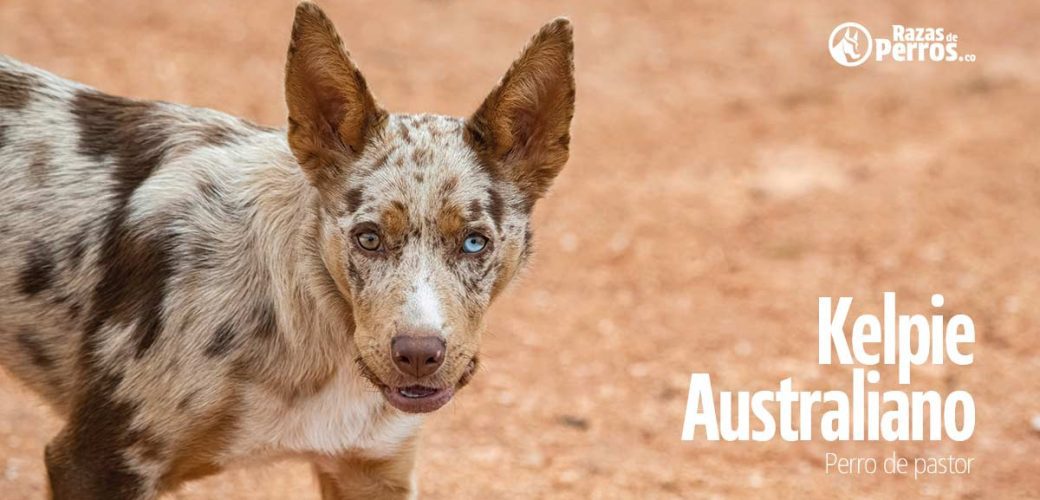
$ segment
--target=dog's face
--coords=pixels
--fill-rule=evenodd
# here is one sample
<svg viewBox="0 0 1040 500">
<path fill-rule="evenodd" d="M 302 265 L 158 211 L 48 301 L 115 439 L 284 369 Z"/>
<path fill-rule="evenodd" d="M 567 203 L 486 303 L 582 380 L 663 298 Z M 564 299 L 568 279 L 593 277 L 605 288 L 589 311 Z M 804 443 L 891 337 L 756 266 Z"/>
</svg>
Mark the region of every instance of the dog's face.
<svg viewBox="0 0 1040 500">
<path fill-rule="evenodd" d="M 354 337 L 362 367 L 400 409 L 432 410 L 449 400 L 454 389 L 466 383 L 476 367 L 484 314 L 493 297 L 509 282 L 526 259 L 530 236 L 526 232 L 528 219 L 520 193 L 508 183 L 495 182 L 465 141 L 465 124 L 459 119 L 428 116 L 388 116 L 344 181 L 344 204 L 327 213 L 323 224 L 325 260 L 341 290 L 352 302 L 356 329 Z"/>
<path fill-rule="evenodd" d="M 359 71 L 349 59 L 330 21 L 311 3 L 298 7 L 288 59 L 286 83 L 290 147 L 320 197 L 320 251 L 326 268 L 341 293 L 352 305 L 359 366 L 393 406 L 412 413 L 438 409 L 474 374 L 487 307 L 525 264 L 532 241 L 528 223 L 534 202 L 542 196 L 567 159 L 574 94 L 571 29 L 567 20 L 557 20 L 543 27 L 477 111 L 468 119 L 426 115 L 389 115 L 378 106 Z"/>
</svg>

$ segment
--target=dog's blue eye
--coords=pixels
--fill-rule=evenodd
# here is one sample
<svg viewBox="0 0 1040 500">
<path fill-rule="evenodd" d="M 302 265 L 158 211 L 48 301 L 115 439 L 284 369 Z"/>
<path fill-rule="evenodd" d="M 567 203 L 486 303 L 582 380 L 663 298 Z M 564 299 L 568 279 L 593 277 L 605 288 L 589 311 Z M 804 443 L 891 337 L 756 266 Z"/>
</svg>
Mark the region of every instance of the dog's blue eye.
<svg viewBox="0 0 1040 500">
<path fill-rule="evenodd" d="M 364 249 L 370 251 L 377 251 L 380 247 L 381 241 L 379 235 L 373 232 L 364 232 L 357 235 L 358 244 Z"/>
<path fill-rule="evenodd" d="M 486 247 L 488 242 L 486 238 L 478 234 L 471 234 L 463 241 L 462 250 L 463 252 L 472 254 L 482 252 Z"/>
</svg>

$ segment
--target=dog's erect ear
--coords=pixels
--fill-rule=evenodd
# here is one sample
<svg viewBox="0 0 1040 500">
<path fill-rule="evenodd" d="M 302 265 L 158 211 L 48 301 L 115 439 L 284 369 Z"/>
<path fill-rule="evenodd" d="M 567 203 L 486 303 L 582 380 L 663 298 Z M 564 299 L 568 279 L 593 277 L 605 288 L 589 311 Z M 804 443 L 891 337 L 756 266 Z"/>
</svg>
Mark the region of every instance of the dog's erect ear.
<svg viewBox="0 0 1040 500">
<path fill-rule="evenodd" d="M 320 187 L 324 181 L 334 178 L 338 170 L 362 152 L 370 133 L 385 116 L 368 89 L 364 79 L 349 57 L 335 28 L 326 15 L 314 3 L 302 2 L 296 9 L 286 67 L 285 91 L 289 117 L 288 141 L 291 149 L 312 183 Z"/>
<path fill-rule="evenodd" d="M 542 196 L 568 159 L 570 134 L 569 129 L 574 110 L 575 92 L 572 27 L 568 19 L 558 18 L 541 28 L 477 111 L 467 122 L 466 139 L 481 158 L 493 168 L 497 174 L 515 183 L 527 199 L 529 207 Z"/>
</svg>

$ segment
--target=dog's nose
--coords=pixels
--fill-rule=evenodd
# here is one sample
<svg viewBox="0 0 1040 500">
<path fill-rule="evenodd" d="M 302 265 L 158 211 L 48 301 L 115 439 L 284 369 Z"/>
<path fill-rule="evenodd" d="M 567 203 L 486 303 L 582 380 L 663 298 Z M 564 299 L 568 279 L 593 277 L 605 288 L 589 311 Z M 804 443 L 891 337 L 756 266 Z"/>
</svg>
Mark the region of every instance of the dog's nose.
<svg viewBox="0 0 1040 500">
<path fill-rule="evenodd" d="M 443 364 L 445 355 L 445 342 L 440 337 L 427 335 L 417 336 L 401 335 L 393 338 L 391 342 L 391 348 L 393 360 L 398 369 L 405 374 L 421 378 L 434 373 Z"/>
</svg>

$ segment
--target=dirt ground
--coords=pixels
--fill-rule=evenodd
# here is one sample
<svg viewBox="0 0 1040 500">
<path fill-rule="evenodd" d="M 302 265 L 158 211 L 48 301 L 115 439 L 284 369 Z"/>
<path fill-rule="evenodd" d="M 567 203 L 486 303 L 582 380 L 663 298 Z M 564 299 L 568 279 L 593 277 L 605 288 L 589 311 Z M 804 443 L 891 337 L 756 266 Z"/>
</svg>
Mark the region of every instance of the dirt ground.
<svg viewBox="0 0 1040 500">
<path fill-rule="evenodd" d="M 1040 497 L 1040 434 L 1029 422 L 1040 410 L 1040 152 L 1036 136 L 1040 126 L 1040 2 L 871 2 L 863 4 L 699 1 L 529 2 L 377 1 L 324 2 L 377 95 L 391 110 L 467 114 L 474 109 L 538 25 L 560 14 L 570 15 L 576 26 L 578 97 L 570 163 L 536 214 L 537 255 L 527 277 L 493 308 L 479 376 L 451 405 L 431 416 L 424 432 L 419 468 L 422 497 L 434 499 L 535 498 L 893 497 L 988 498 Z M 879 313 L 883 291 L 896 291 L 901 312 L 930 312 L 929 296 L 944 293 L 947 312 L 969 313 L 978 328 L 974 365 L 917 368 L 913 389 L 969 390 L 978 406 L 975 436 L 963 443 L 706 442 L 680 440 L 690 372 L 711 372 L 715 390 L 775 390 L 781 378 L 792 377 L 796 388 L 851 390 L 850 368 L 817 365 L 817 297 L 856 296 L 855 311 Z M 211 2 L 207 1 L 3 0 L 0 4 L 0 52 L 113 93 L 214 107 L 270 125 L 283 125 L 282 72 L 293 1 Z M 961 35 L 960 50 L 977 54 L 977 63 L 868 63 L 852 70 L 833 63 L 825 46 L 832 27 L 851 19 L 883 33 L 891 23 L 943 27 Z M 30 393 L 0 374 L 0 497 L 41 498 L 45 493 L 42 447 L 61 425 Z M 186 486 L 174 498 L 317 498 L 308 467 L 289 462 L 229 472 Z M 976 458 L 971 475 L 918 478 L 901 476 L 824 474 L 824 453 L 874 457 L 956 455 Z"/>
</svg>

